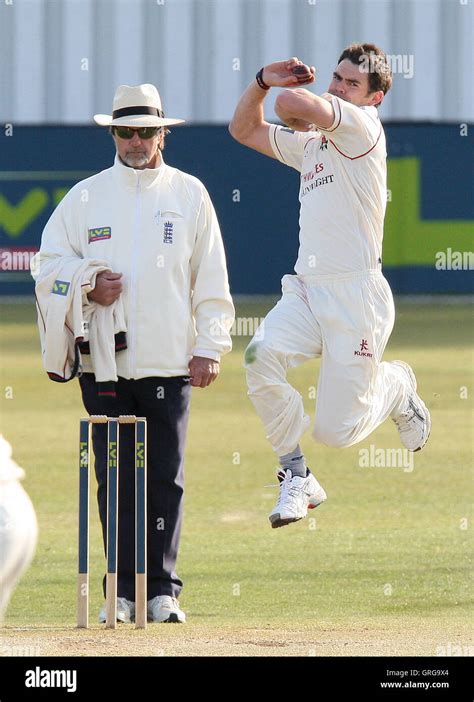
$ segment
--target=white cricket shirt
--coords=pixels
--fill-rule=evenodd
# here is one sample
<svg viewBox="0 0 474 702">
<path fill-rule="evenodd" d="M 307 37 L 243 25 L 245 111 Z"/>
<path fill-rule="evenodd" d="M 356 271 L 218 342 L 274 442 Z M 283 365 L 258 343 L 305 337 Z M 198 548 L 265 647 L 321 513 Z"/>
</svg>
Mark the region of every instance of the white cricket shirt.
<svg viewBox="0 0 474 702">
<path fill-rule="evenodd" d="M 359 107 L 332 95 L 324 94 L 333 101 L 335 120 L 329 128 L 310 132 L 298 132 L 276 125 L 271 125 L 269 136 L 271 145 L 278 160 L 300 172 L 300 245 L 295 270 L 298 275 L 342 274 L 380 268 L 382 252 L 383 224 L 386 205 L 386 146 L 384 132 L 375 107 Z"/>
</svg>

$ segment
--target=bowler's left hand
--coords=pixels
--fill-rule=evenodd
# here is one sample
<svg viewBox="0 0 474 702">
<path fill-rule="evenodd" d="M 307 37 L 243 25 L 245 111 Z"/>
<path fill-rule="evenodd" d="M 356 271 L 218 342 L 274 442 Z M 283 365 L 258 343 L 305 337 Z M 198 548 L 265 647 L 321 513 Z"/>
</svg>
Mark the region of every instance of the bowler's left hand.
<svg viewBox="0 0 474 702">
<path fill-rule="evenodd" d="M 204 388 L 214 382 L 220 371 L 220 362 L 208 358 L 195 356 L 191 360 L 189 366 L 189 373 L 191 380 L 191 386 L 198 387 Z"/>
</svg>

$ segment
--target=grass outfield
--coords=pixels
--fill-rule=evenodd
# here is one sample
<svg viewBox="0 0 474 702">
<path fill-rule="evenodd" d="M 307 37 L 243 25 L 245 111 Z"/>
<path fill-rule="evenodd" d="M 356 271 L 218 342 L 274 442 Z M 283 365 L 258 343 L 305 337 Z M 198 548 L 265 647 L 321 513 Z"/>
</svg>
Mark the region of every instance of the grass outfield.
<svg viewBox="0 0 474 702">
<path fill-rule="evenodd" d="M 92 630 L 74 630 L 77 545 L 78 420 L 83 411 L 77 382 L 64 385 L 49 382 L 42 369 L 33 306 L 20 304 L 0 306 L 1 388 L 12 388 L 13 399 L 2 399 L 2 431 L 14 448 L 14 459 L 27 470 L 25 485 L 36 507 L 41 535 L 34 561 L 13 596 L 1 635 L 0 654 L 77 655 L 436 655 L 451 646 L 470 647 L 470 585 L 472 542 L 472 309 L 465 305 L 418 305 L 398 303 L 396 325 L 385 358 L 402 358 L 414 366 L 420 390 L 432 413 L 433 429 L 427 448 L 414 456 L 414 471 L 396 467 L 359 468 L 359 449 L 368 447 L 399 448 L 398 434 L 392 422 L 386 422 L 367 440 L 350 449 L 330 449 L 314 444 L 308 432 L 301 442 L 309 463 L 328 493 L 328 502 L 302 522 L 272 531 L 267 518 L 277 496 L 274 471 L 275 459 L 247 396 L 241 358 L 248 338 L 236 337 L 234 351 L 224 359 L 221 378 L 207 390 L 194 390 L 186 461 L 187 481 L 184 524 L 178 570 L 185 583 L 180 602 L 188 617 L 186 627 L 151 625 L 145 633 L 124 625 L 114 633 L 94 624 L 102 601 L 100 583 L 105 564 L 93 499 L 91 602 Z M 319 362 L 312 362 L 291 371 L 291 380 L 304 396 L 308 411 L 314 416 L 308 393 L 316 383 Z M 267 311 L 263 305 L 247 304 L 238 307 L 240 317 L 260 317 Z"/>
</svg>

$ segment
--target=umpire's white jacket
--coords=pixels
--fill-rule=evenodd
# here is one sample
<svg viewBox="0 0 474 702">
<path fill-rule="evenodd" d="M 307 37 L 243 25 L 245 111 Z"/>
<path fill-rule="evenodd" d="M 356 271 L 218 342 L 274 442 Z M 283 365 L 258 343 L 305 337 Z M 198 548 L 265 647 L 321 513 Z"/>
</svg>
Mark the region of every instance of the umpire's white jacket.
<svg viewBox="0 0 474 702">
<path fill-rule="evenodd" d="M 127 330 L 128 349 L 117 353 L 117 374 L 125 378 L 187 375 L 191 356 L 203 356 L 217 360 L 231 349 L 230 329 L 234 319 L 234 309 L 229 291 L 224 248 L 217 218 L 208 193 L 199 179 L 162 163 L 157 169 L 137 170 L 124 166 L 117 156 L 112 167 L 78 183 L 70 190 L 53 213 L 44 230 L 37 265 L 42 266 L 53 258 L 72 255 L 103 260 L 116 272 L 123 273 L 123 300 Z M 83 358 L 83 371 L 92 371 L 87 359 Z"/>
</svg>

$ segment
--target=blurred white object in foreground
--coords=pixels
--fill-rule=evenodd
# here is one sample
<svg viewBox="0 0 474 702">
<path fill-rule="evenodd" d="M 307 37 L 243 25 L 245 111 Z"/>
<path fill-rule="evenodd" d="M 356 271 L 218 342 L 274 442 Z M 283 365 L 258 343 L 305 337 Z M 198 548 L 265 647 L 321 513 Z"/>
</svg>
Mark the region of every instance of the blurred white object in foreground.
<svg viewBox="0 0 474 702">
<path fill-rule="evenodd" d="M 12 448 L 0 433 L 0 622 L 5 612 L 9 601 L 14 589 L 23 573 L 31 562 L 36 547 L 38 530 L 35 512 L 31 501 L 19 481 L 24 478 L 24 471 L 11 458 Z"/>
</svg>

